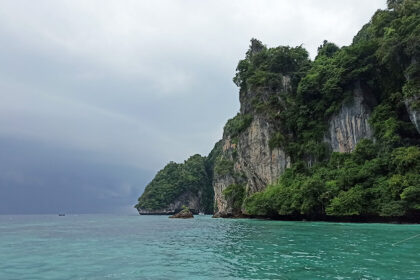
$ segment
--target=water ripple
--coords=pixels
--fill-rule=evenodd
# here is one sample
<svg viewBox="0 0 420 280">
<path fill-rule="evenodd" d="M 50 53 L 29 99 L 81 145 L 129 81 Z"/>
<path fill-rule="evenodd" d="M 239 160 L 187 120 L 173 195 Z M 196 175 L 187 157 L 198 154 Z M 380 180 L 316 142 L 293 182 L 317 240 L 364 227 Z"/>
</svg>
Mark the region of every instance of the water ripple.
<svg viewBox="0 0 420 280">
<path fill-rule="evenodd" d="M 148 279 L 152 280 L 169 279 L 390 279 L 415 279 L 420 271 L 420 239 L 413 239 L 394 248 L 391 244 L 420 233 L 420 225 L 363 224 L 288 222 L 233 219 L 215 219 L 200 216 L 190 220 L 175 220 L 157 216 L 121 216 L 81 215 L 64 217 L 50 216 L 0 216 L 0 279 L 38 280 L 51 279 Z"/>
</svg>

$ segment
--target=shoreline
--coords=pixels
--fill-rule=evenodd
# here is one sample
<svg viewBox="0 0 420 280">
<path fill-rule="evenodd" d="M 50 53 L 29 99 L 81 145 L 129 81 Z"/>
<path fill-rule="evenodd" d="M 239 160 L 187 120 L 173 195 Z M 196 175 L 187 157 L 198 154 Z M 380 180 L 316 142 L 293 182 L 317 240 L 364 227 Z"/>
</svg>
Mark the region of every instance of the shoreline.
<svg viewBox="0 0 420 280">
<path fill-rule="evenodd" d="M 263 216 L 239 214 L 241 215 L 220 215 L 204 214 L 207 215 L 212 215 L 212 218 L 219 219 L 217 218 L 226 219 L 257 219 L 261 220 L 282 221 L 290 221 L 313 222 L 321 222 L 344 223 L 374 223 L 397 224 L 420 224 L 420 216 L 415 215 L 411 216 L 391 217 L 386 217 L 369 215 L 359 216 L 326 216 L 328 215 L 320 216 L 294 215 Z M 138 216 L 169 216 L 174 214 L 160 213 L 155 213 L 145 214 L 143 213 Z"/>
<path fill-rule="evenodd" d="M 376 223 L 399 224 L 420 224 L 420 211 L 415 211 L 403 216 L 389 216 L 367 215 L 336 216 L 324 215 L 304 215 L 300 214 L 286 215 L 249 215 L 241 213 L 237 214 L 205 213 L 205 215 L 212 215 L 212 218 L 242 219 L 252 219 L 286 221 L 318 222 L 352 223 Z M 158 212 L 139 213 L 140 216 L 168 216 L 173 215 L 180 211 L 156 211 Z M 193 211 L 193 215 L 199 215 L 197 211 Z"/>
<path fill-rule="evenodd" d="M 217 216 L 213 215 L 213 218 L 215 218 L 242 219 L 240 218 L 249 219 L 271 220 L 274 221 L 291 221 L 314 222 L 324 222 L 347 223 L 375 223 L 398 224 L 420 224 L 420 215 L 401 216 L 397 217 L 387 216 L 388 217 L 382 216 L 367 215 L 357 216 L 330 216 L 324 215 L 320 216 L 298 215 L 277 215 L 269 216 L 249 215 L 241 214 L 239 215 L 221 215 Z"/>
</svg>

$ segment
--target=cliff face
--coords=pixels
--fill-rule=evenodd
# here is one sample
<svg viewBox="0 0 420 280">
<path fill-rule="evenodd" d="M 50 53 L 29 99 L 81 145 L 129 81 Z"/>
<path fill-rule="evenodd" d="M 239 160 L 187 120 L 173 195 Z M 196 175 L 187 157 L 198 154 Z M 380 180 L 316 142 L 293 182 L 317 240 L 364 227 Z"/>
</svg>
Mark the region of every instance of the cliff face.
<svg viewBox="0 0 420 280">
<path fill-rule="evenodd" d="M 369 120 L 373 107 L 376 103 L 375 99 L 367 90 L 363 90 L 360 85 L 360 82 L 357 82 L 353 91 L 353 96 L 352 101 L 348 104 L 343 104 L 339 112 L 330 118 L 328 133 L 324 140 L 327 142 L 330 149 L 335 152 L 344 152 L 348 153 L 353 151 L 360 140 L 366 138 L 371 139 L 373 136 L 373 132 L 369 124 Z"/>
<path fill-rule="evenodd" d="M 284 171 L 288 167 L 290 167 L 290 157 L 280 148 L 270 148 L 269 143 L 270 138 L 273 133 L 272 125 L 262 117 L 257 115 L 254 118 L 248 129 L 247 129 L 239 136 L 238 151 L 238 166 L 247 179 L 248 193 L 254 193 L 262 190 L 269 184 L 273 183 Z"/>
<path fill-rule="evenodd" d="M 237 136 L 237 144 L 233 144 L 230 136 L 225 134 L 222 140 L 223 144 L 222 156 L 233 162 L 232 172 L 213 178 L 214 197 L 216 208 L 216 217 L 226 217 L 238 214 L 227 201 L 222 192 L 232 184 L 243 184 L 246 191 L 246 197 L 263 190 L 269 185 L 276 181 L 292 163 L 290 155 L 280 147 L 270 147 L 269 143 L 279 124 L 266 117 L 264 113 L 259 113 L 251 103 L 258 98 L 264 103 L 274 96 L 280 100 L 282 94 L 290 92 L 290 77 L 283 76 L 282 88 L 277 93 L 269 92 L 259 89 L 241 95 L 241 113 L 246 114 L 252 114 L 253 118 L 248 127 Z M 355 82 L 352 101 L 342 105 L 340 110 L 330 118 L 328 132 L 324 139 L 330 151 L 349 153 L 353 151 L 360 139 L 373 139 L 373 132 L 368 122 L 373 107 L 376 103 L 375 99 L 369 91 L 361 87 L 359 82 Z M 243 208 L 240 213 L 246 213 Z"/>
<path fill-rule="evenodd" d="M 270 148 L 269 142 L 275 130 L 276 124 L 255 106 L 256 102 L 262 104 L 267 103 L 277 93 L 262 88 L 241 93 L 240 97 L 241 111 L 241 115 L 253 115 L 252 120 L 248 126 L 238 135 L 234 139 L 225 132 L 222 140 L 223 146 L 221 157 L 225 158 L 232 162 L 233 166 L 232 171 L 222 175 L 215 174 L 213 181 L 215 208 L 216 210 L 215 217 L 222 217 L 236 215 L 240 212 L 244 212 L 243 209 L 236 209 L 227 201 L 223 192 L 230 186 L 234 184 L 239 184 L 243 186 L 247 196 L 265 189 L 267 185 L 276 181 L 286 168 L 290 167 L 291 162 L 290 157 L 279 147 Z M 282 82 L 279 90 L 284 93 L 290 91 L 290 77 L 286 76 L 280 75 Z"/>
<path fill-rule="evenodd" d="M 237 145 L 233 143 L 231 137 L 225 136 L 221 142 L 221 150 L 217 160 L 218 163 L 223 162 L 227 163 L 230 165 L 227 171 L 215 169 L 213 177 L 214 200 L 215 210 L 215 216 L 220 217 L 224 217 L 231 216 L 234 212 L 232 205 L 228 202 L 223 193 L 223 192 L 228 186 L 243 182 L 242 178 L 238 175 L 240 171 L 240 168 L 236 162 L 234 156 L 236 152 Z"/>
<path fill-rule="evenodd" d="M 420 109 L 415 106 L 414 104 L 419 104 L 420 102 L 420 92 L 419 95 L 414 97 L 406 98 L 405 103 L 408 114 L 411 121 L 416 128 L 418 133 L 420 134 Z"/>
<path fill-rule="evenodd" d="M 403 88 L 403 92 L 405 91 L 406 97 L 404 101 L 409 117 L 409 118 L 415 127 L 418 133 L 420 134 L 420 88 L 419 90 L 420 82 L 420 70 L 416 70 L 419 72 L 410 73 L 406 73 L 411 71 L 406 71 L 405 75 L 406 81 L 405 87 Z M 412 57 L 410 63 L 410 67 L 415 69 L 418 68 L 418 60 L 414 57 Z"/>
</svg>

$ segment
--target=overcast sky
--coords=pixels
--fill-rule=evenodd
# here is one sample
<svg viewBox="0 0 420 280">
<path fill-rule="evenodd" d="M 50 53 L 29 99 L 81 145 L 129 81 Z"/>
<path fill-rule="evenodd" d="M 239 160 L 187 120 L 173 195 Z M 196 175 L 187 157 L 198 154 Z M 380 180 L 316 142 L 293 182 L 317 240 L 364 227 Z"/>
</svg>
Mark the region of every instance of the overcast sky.
<svg viewBox="0 0 420 280">
<path fill-rule="evenodd" d="M 313 58 L 319 45 L 326 39 L 341 46 L 350 44 L 353 37 L 377 9 L 385 8 L 385 0 L 326 0 L 226 1 L 169 0 L 131 1 L 126 0 L 104 1 L 77 0 L 65 1 L 0 0 L 0 213 L 78 213 L 109 212 L 134 213 L 132 206 L 154 174 L 169 161 L 180 162 L 195 153 L 206 155 L 221 136 L 224 123 L 239 110 L 238 90 L 232 82 L 237 62 L 243 57 L 253 36 L 270 47 L 281 45 L 303 45 Z"/>
</svg>

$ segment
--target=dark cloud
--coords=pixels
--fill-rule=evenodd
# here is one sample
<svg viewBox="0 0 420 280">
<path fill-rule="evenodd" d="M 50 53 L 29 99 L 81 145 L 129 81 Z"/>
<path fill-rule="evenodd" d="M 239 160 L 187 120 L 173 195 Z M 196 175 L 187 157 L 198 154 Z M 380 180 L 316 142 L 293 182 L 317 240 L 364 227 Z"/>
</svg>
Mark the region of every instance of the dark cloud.
<svg viewBox="0 0 420 280">
<path fill-rule="evenodd" d="M 68 148 L 25 140 L 0 138 L 0 153 L 2 157 L 0 163 L 0 213 L 84 213 L 123 212 L 130 213 L 134 212 L 133 206 L 136 202 L 136 198 L 143 187 L 154 175 L 149 171 L 122 165 L 102 163 L 106 160 L 93 153 L 67 149 Z"/>
<path fill-rule="evenodd" d="M 221 135 L 224 122 L 238 111 L 239 106 L 236 88 L 232 82 L 236 64 L 244 56 L 250 37 L 257 37 L 269 46 L 303 44 L 314 57 L 318 45 L 325 39 L 344 45 L 349 44 L 355 34 L 369 19 L 375 10 L 385 6 L 385 0 L 267 1 L 195 1 L 189 0 L 129 1 L 0 1 L 0 135 L 1 139 L 0 174 L 0 213 L 56 212 L 60 210 L 80 212 L 114 211 L 134 202 L 146 183 L 158 169 L 171 160 L 180 161 L 195 153 L 207 154 Z"/>
</svg>

